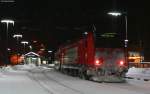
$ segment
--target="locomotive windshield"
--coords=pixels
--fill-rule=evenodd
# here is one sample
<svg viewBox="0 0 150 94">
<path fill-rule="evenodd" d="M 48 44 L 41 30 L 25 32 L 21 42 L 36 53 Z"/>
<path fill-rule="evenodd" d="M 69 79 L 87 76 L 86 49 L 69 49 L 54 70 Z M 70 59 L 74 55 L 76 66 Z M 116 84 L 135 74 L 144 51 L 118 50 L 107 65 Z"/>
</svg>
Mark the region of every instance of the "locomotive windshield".
<svg viewBox="0 0 150 94">
<path fill-rule="evenodd" d="M 100 47 L 109 48 L 119 48 L 124 47 L 124 42 L 125 36 L 124 32 L 125 34 L 124 29 L 123 31 L 121 27 L 120 29 L 121 26 L 120 25 L 116 25 L 115 28 L 109 28 L 108 29 L 108 25 L 104 23 L 102 24 L 93 25 L 92 30 L 94 34 L 95 46 L 99 48 L 99 47 L 102 48 Z M 111 26 L 113 27 L 115 27 L 111 25 L 113 24 L 109 24 L 110 26 L 111 27 Z"/>
<path fill-rule="evenodd" d="M 95 41 L 95 47 L 97 48 L 101 47 L 100 48 L 102 47 L 107 48 L 119 48 L 123 47 L 124 43 L 123 39 L 116 33 L 110 33 L 98 34 L 96 33 L 94 37 Z"/>
</svg>

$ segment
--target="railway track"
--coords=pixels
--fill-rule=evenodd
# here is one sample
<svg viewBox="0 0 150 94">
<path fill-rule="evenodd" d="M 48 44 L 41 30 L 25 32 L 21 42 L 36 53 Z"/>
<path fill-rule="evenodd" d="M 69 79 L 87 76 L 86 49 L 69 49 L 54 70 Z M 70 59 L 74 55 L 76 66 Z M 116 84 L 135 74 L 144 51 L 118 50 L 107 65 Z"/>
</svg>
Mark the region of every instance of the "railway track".
<svg viewBox="0 0 150 94">
<path fill-rule="evenodd" d="M 65 94 L 64 91 L 68 94 L 68 93 L 71 94 L 84 94 L 84 93 L 76 89 L 72 88 L 67 85 L 56 80 L 52 78 L 45 73 L 45 71 L 37 72 L 38 73 L 30 71 L 28 75 L 31 79 L 35 81 L 43 88 L 50 94 L 62 94 L 62 92 Z"/>
</svg>

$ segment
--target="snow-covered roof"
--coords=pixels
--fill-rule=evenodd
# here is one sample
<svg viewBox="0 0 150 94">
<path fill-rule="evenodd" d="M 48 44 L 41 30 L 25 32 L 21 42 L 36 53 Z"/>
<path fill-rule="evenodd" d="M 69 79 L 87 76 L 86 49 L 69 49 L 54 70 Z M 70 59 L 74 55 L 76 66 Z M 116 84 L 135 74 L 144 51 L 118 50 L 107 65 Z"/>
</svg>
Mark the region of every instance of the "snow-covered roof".
<svg viewBox="0 0 150 94">
<path fill-rule="evenodd" d="M 34 52 L 30 52 L 24 55 L 25 56 L 34 55 L 37 56 L 41 56 Z"/>
</svg>

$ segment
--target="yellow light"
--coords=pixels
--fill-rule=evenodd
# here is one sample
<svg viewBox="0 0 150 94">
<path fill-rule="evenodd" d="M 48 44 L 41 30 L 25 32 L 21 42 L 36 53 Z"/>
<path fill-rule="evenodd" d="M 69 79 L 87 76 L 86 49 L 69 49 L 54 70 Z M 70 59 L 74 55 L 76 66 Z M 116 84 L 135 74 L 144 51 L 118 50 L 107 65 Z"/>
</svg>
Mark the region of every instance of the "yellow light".
<svg viewBox="0 0 150 94">
<path fill-rule="evenodd" d="M 140 59 L 142 57 L 139 56 L 135 56 L 137 57 L 130 57 L 127 59 Z"/>
</svg>

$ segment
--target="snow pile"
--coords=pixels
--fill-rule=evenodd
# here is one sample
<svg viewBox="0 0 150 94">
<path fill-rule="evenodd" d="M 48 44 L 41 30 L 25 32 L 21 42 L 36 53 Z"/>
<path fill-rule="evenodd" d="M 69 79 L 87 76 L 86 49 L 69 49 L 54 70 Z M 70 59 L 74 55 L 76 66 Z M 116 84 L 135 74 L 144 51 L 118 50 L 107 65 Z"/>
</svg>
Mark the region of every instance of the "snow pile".
<svg viewBox="0 0 150 94">
<path fill-rule="evenodd" d="M 4 67 L 5 71 L 6 71 L 10 72 L 15 70 L 10 66 L 6 66 L 8 67 Z"/>
<path fill-rule="evenodd" d="M 0 77 L 4 76 L 3 75 L 2 71 L 1 73 L 1 68 L 0 71 Z"/>
<path fill-rule="evenodd" d="M 26 64 L 24 65 L 18 65 L 14 66 L 14 69 L 19 70 L 28 70 L 32 69 L 36 67 L 35 64 Z"/>
<path fill-rule="evenodd" d="M 44 69 L 53 69 L 53 64 L 46 64 L 39 66 L 40 67 Z"/>
<path fill-rule="evenodd" d="M 0 72 L 14 72 L 15 71 L 11 66 L 8 66 L 0 68 Z"/>
<path fill-rule="evenodd" d="M 0 77 L 2 77 L 6 74 L 11 72 L 12 74 L 12 72 L 15 73 L 15 72 L 20 73 L 24 72 L 28 70 L 30 70 L 36 67 L 34 64 L 29 64 L 27 65 L 22 65 L 8 66 L 4 66 L 0 67 Z"/>
<path fill-rule="evenodd" d="M 135 67 L 129 69 L 127 75 L 126 73 L 126 77 L 139 78 L 146 79 L 150 79 L 150 68 L 133 68 Z"/>
</svg>

